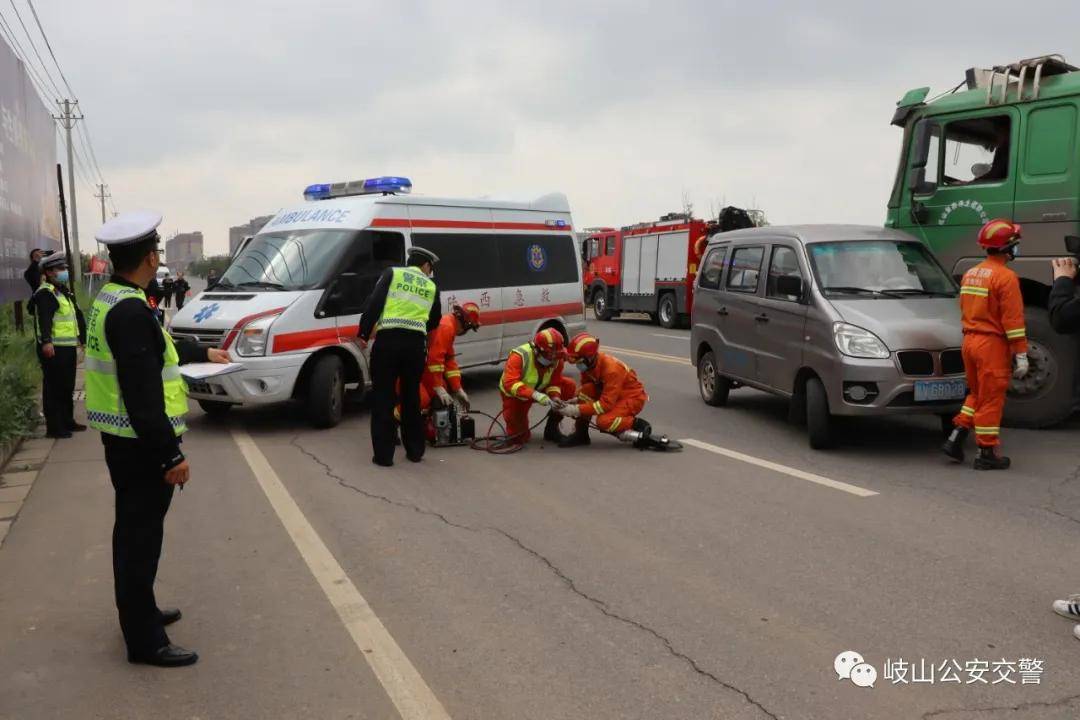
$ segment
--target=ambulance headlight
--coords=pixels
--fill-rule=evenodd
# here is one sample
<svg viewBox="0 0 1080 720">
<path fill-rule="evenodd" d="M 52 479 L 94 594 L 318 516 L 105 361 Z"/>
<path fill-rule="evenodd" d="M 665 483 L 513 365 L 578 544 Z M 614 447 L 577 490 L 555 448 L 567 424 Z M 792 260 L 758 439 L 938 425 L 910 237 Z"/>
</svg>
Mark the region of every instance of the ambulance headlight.
<svg viewBox="0 0 1080 720">
<path fill-rule="evenodd" d="M 845 323 L 839 322 L 834 325 L 834 342 L 841 353 L 851 357 L 869 359 L 887 359 L 890 355 L 888 348 L 876 335 L 860 327 Z"/>
<path fill-rule="evenodd" d="M 253 320 L 244 326 L 240 331 L 236 341 L 235 350 L 238 356 L 245 357 L 260 357 L 266 355 L 268 339 L 271 327 L 278 315 L 270 315 Z"/>
</svg>

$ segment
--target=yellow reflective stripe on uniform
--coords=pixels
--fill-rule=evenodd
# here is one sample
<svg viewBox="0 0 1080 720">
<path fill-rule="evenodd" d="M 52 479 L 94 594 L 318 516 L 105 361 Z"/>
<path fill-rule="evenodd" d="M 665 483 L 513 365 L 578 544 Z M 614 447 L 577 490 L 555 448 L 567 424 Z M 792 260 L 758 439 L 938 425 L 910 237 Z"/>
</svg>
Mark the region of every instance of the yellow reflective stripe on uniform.
<svg viewBox="0 0 1080 720">
<path fill-rule="evenodd" d="M 1026 328 L 1018 328 L 1020 329 L 1006 330 L 1006 335 L 1007 339 L 1014 339 L 1024 337 L 1026 337 Z"/>
<path fill-rule="evenodd" d="M 995 435 L 1000 433 L 1000 427 L 995 427 L 975 426 L 975 431 L 977 435 Z"/>
<path fill-rule="evenodd" d="M 960 291 L 960 295 L 969 295 L 983 297 L 988 297 L 989 293 L 989 289 L 987 288 L 971 286 L 963 286 Z"/>
<path fill-rule="evenodd" d="M 614 432 L 618 429 L 621 424 L 622 417 L 616 417 L 610 425 L 608 429 L 609 432 Z"/>
<path fill-rule="evenodd" d="M 428 371 L 434 373 L 440 373 L 445 371 L 445 365 L 437 364 L 439 365 L 428 365 L 427 368 Z"/>
<path fill-rule="evenodd" d="M 116 367 L 114 361 L 104 360 L 93 357 L 87 357 L 84 361 L 84 369 L 88 371 L 109 375 L 116 376 Z M 177 365 L 163 367 L 161 374 L 163 380 L 174 380 L 182 377 L 182 369 Z"/>
<path fill-rule="evenodd" d="M 519 388 L 525 386 L 525 382 L 519 381 L 513 384 L 510 389 L 509 392 L 510 395 L 516 395 Z"/>
<path fill-rule="evenodd" d="M 450 370 L 445 373 L 446 377 L 451 378 L 458 377 L 462 374 L 460 370 Z"/>
<path fill-rule="evenodd" d="M 604 413 L 604 409 L 602 405 L 599 401 L 592 402 L 592 407 L 594 411 L 598 416 Z"/>
<path fill-rule="evenodd" d="M 960 411 L 962 415 L 970 416 L 974 416 L 975 412 L 975 409 L 968 406 L 963 406 Z"/>
</svg>

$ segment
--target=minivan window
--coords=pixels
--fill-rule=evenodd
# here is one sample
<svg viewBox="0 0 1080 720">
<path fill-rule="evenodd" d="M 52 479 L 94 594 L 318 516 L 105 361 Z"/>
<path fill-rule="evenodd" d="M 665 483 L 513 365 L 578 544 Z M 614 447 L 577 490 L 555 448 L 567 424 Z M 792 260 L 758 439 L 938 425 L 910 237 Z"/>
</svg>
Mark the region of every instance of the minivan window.
<svg viewBox="0 0 1080 720">
<path fill-rule="evenodd" d="M 727 246 L 716 247 L 709 251 L 701 265 L 701 271 L 699 275 L 699 287 L 710 289 L 719 289 L 724 262 L 727 251 Z"/>
<path fill-rule="evenodd" d="M 798 301 L 800 296 L 782 295 L 777 288 L 777 279 L 783 276 L 793 276 L 802 278 L 802 274 L 795 249 L 784 246 L 775 246 L 772 252 L 766 284 L 766 297 L 794 301 Z"/>
<path fill-rule="evenodd" d="M 311 289 L 324 285 L 338 269 L 339 263 L 358 233 L 352 230 L 317 230 L 283 231 L 256 235 L 232 262 L 215 289 L 226 291 L 235 288 L 290 291 Z"/>
<path fill-rule="evenodd" d="M 811 243 L 807 247 L 813 272 L 823 293 L 831 297 L 871 298 L 917 296 L 921 295 L 955 297 L 956 285 L 924 245 L 916 241 L 886 240 L 856 241 Z"/>
<path fill-rule="evenodd" d="M 764 247 L 741 247 L 733 250 L 731 264 L 727 282 L 727 289 L 738 292 L 756 293 L 759 285 L 760 274 L 764 251 Z"/>
</svg>

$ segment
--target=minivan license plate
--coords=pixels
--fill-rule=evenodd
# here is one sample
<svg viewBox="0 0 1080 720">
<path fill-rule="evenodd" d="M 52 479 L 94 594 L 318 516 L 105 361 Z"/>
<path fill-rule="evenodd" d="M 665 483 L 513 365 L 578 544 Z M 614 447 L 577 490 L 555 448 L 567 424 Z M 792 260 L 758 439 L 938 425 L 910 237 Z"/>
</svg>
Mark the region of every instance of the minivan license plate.
<svg viewBox="0 0 1080 720">
<path fill-rule="evenodd" d="M 916 402 L 925 402 L 955 400 L 963 399 L 966 394 L 966 384 L 964 380 L 936 380 L 914 381 L 914 398 Z"/>
</svg>

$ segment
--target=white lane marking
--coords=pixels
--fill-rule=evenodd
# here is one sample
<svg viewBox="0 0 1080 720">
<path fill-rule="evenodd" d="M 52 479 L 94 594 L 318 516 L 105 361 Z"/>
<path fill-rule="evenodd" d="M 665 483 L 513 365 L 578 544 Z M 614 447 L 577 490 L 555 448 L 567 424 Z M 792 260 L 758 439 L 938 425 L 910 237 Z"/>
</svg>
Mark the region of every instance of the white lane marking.
<svg viewBox="0 0 1080 720">
<path fill-rule="evenodd" d="M 246 431 L 233 429 L 232 436 L 273 508 L 317 581 L 403 720 L 450 720 L 450 716 L 390 634 L 303 514 L 264 455 Z"/>
<path fill-rule="evenodd" d="M 610 346 L 602 346 L 603 349 L 617 355 L 625 355 L 685 365 L 691 365 L 690 360 L 686 358 L 671 355 L 667 355 L 642 351 Z"/>
<path fill-rule="evenodd" d="M 681 439 L 679 442 L 750 464 L 771 470 L 776 472 L 862 497 L 870 497 L 880 494 L 874 491 L 800 470 L 701 441 L 693 439 Z"/>
<path fill-rule="evenodd" d="M 680 336 L 668 334 L 656 333 L 651 333 L 652 336 L 657 337 L 674 339 L 683 340 L 689 340 L 689 336 Z"/>
</svg>

